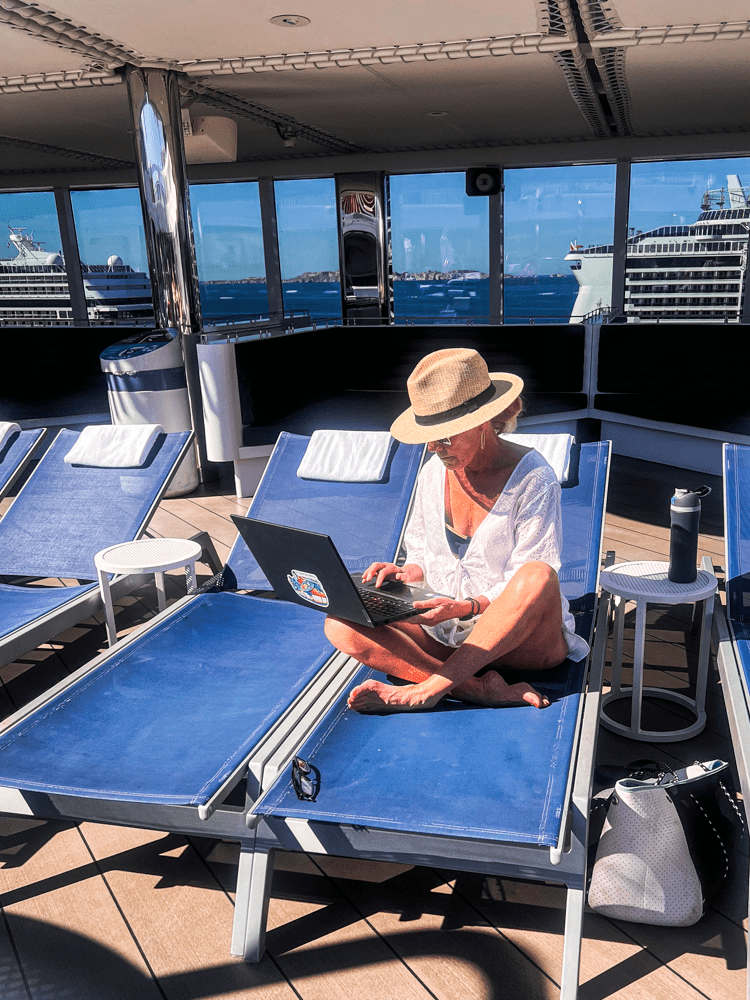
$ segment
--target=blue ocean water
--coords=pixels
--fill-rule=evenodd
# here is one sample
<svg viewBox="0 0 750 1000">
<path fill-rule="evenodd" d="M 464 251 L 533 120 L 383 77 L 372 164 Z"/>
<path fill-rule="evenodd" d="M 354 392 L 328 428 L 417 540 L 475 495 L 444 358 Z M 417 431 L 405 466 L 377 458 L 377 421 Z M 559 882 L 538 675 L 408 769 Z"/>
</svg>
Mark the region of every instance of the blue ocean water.
<svg viewBox="0 0 750 1000">
<path fill-rule="evenodd" d="M 458 279 L 446 281 L 394 281 L 394 309 L 397 323 L 413 320 L 440 324 L 463 323 L 471 319 L 480 322 L 489 315 L 489 279 Z M 555 323 L 568 323 L 579 287 L 573 274 L 558 276 L 541 276 L 505 279 L 504 295 L 506 319 L 525 321 L 532 319 Z M 239 320 L 267 314 L 268 305 L 265 284 L 238 283 L 201 283 L 201 302 L 204 321 L 212 322 Z M 305 310 L 314 319 L 340 319 L 340 292 L 339 283 L 285 282 L 283 286 L 285 310 Z"/>
</svg>

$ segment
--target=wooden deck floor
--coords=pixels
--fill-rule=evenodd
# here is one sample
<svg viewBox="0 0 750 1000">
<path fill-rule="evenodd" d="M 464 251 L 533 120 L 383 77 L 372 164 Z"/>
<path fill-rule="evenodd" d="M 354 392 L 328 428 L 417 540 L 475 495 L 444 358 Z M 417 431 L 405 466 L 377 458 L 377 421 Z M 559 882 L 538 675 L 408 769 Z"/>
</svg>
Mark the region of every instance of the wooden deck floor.
<svg viewBox="0 0 750 1000">
<path fill-rule="evenodd" d="M 396 1000 L 520 1000 L 557 997 L 563 946 L 564 889 L 422 868 L 299 855 L 279 856 L 269 916 L 268 953 L 260 964 L 250 967 L 229 955 L 237 850 L 232 844 L 108 826 L 0 819 L 0 1000 L 195 1000 L 209 998 Z M 670 930 L 585 916 L 581 1000 L 615 997 L 643 1000 L 731 1000 L 745 996 L 747 857 L 739 853 L 731 883 L 705 917 L 691 929 Z M 699 485 L 672 470 L 616 458 L 611 480 L 604 548 L 614 550 L 618 561 L 667 556 L 667 503 L 674 485 Z M 92 618 L 0 672 L 0 709 L 6 715 L 90 658 L 105 645 L 102 621 Z M 185 536 L 207 529 L 223 559 L 236 535 L 228 514 L 245 510 L 228 481 L 209 485 L 189 497 L 164 501 L 152 525 L 158 534 Z M 675 763 L 732 756 L 717 672 L 712 668 L 708 694 L 709 725 L 700 736 L 683 743 L 640 745 L 601 730 L 599 760 L 614 764 L 649 755 Z M 689 685 L 694 645 L 684 608 L 651 612 L 647 656 L 650 680 L 679 688 Z M 720 482 L 710 481 L 715 491 L 703 511 L 701 550 L 723 564 Z M 154 590 L 148 585 L 121 602 L 117 623 L 121 635 L 155 612 Z M 184 581 L 176 574 L 168 583 L 173 598 L 184 592 Z M 660 713 L 663 729 L 671 722 Z"/>
</svg>

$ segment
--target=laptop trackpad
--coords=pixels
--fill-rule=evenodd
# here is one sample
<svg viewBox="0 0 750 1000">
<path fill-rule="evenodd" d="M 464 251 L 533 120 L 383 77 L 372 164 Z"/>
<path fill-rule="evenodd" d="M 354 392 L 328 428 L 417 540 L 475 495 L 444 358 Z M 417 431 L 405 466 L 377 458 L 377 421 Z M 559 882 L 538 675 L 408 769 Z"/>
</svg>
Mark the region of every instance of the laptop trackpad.
<svg viewBox="0 0 750 1000">
<path fill-rule="evenodd" d="M 435 592 L 426 590 L 414 585 L 407 585 L 391 578 L 387 579 L 380 588 L 376 587 L 373 580 L 363 583 L 360 573 L 353 573 L 352 578 L 356 585 L 373 592 L 409 601 L 415 601 L 428 600 L 439 595 Z"/>
</svg>

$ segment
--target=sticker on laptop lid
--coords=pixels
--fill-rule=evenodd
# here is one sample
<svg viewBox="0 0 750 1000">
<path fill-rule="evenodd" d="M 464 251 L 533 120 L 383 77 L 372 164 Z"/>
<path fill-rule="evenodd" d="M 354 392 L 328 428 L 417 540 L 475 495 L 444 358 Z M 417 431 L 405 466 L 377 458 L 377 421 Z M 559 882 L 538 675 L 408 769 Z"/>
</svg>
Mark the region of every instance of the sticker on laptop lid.
<svg viewBox="0 0 750 1000">
<path fill-rule="evenodd" d="M 288 581 L 299 597 L 319 607 L 328 607 L 329 599 L 321 582 L 314 574 L 303 571 L 292 569 L 287 576 Z"/>
</svg>

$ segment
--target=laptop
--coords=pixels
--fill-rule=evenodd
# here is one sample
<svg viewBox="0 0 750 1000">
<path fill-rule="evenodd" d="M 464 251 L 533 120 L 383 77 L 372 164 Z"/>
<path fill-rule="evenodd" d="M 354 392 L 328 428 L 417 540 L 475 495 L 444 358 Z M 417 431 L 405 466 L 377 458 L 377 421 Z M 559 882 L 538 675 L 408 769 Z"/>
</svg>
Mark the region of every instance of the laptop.
<svg viewBox="0 0 750 1000">
<path fill-rule="evenodd" d="M 232 519 L 274 590 L 279 597 L 358 624 L 372 627 L 397 621 L 419 614 L 421 610 L 413 608 L 413 602 L 436 597 L 436 593 L 390 580 L 379 589 L 373 583 L 362 583 L 361 574 L 349 574 L 330 536 L 318 533 L 232 514 Z"/>
</svg>

